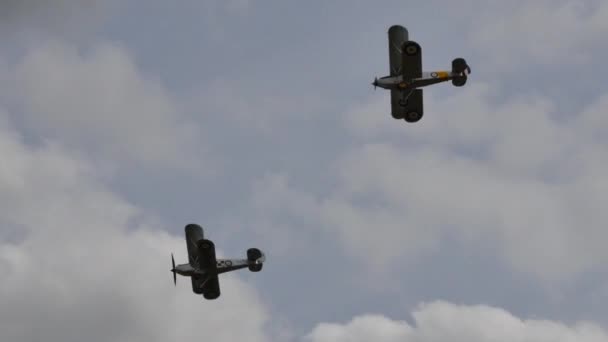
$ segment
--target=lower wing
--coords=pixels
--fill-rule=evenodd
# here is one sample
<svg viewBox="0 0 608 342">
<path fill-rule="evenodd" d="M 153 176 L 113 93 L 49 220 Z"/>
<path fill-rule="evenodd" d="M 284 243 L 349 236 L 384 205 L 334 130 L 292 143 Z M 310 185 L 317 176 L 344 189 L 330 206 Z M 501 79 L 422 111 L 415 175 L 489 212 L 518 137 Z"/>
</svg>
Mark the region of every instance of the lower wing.
<svg viewBox="0 0 608 342">
<path fill-rule="evenodd" d="M 204 298 L 210 300 L 218 298 L 220 295 L 220 290 L 219 279 L 217 274 L 210 274 L 205 276 L 194 276 L 191 278 L 192 282 L 192 288 L 194 293 L 198 294 L 202 294 Z"/>
<path fill-rule="evenodd" d="M 415 122 L 421 119 L 423 115 L 423 89 L 414 89 L 405 91 L 397 90 L 391 90 L 391 113 L 394 119 L 404 119 L 409 122 Z"/>
</svg>

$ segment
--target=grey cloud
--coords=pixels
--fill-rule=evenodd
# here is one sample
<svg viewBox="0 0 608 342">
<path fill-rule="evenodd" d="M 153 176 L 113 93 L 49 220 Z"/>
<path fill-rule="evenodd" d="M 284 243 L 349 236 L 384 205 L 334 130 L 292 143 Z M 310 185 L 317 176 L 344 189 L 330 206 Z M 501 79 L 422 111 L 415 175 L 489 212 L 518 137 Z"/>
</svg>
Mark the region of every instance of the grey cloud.
<svg viewBox="0 0 608 342">
<path fill-rule="evenodd" d="M 382 137 L 381 142 L 356 144 L 339 158 L 331 169 L 336 185 L 328 196 L 316 196 L 295 186 L 283 190 L 282 196 L 275 193 L 279 188 L 267 186 L 261 192 L 273 191 L 271 196 L 259 195 L 264 198 L 276 198 L 276 213 L 292 212 L 295 218 L 303 208 L 307 208 L 310 225 L 336 234 L 353 256 L 370 264 L 370 269 L 378 270 L 406 257 L 428 252 L 439 247 L 444 234 L 456 230 L 464 241 L 490 239 L 503 246 L 504 259 L 516 269 L 547 280 L 570 279 L 590 269 L 604 269 L 601 261 L 607 256 L 600 242 L 607 239 L 602 225 L 608 218 L 600 206 L 607 201 L 604 181 L 608 163 L 603 152 L 606 143 L 599 132 L 608 128 L 608 121 L 601 115 L 604 98 L 599 98 L 579 114 L 564 122 L 558 122 L 553 118 L 555 107 L 549 99 L 531 97 L 517 98 L 498 106 L 488 103 L 483 94 L 473 88 L 458 96 L 443 98 L 427 97 L 430 113 L 450 113 L 450 109 L 460 105 L 460 113 L 430 116 L 408 132 L 407 143 L 399 142 L 405 128 L 385 118 L 376 119 L 387 129 L 377 128 L 368 118 L 372 111 L 360 111 L 363 118 L 347 113 L 347 126 L 364 124 Z M 308 198 L 306 207 L 299 204 L 303 198 Z"/>
<path fill-rule="evenodd" d="M 604 1 L 583 1 L 563 0 L 559 1 L 548 1 L 520 2 L 516 7 L 511 3 L 494 3 L 480 8 L 473 22 L 478 29 L 471 31 L 472 44 L 486 57 L 481 61 L 486 65 L 511 72 L 516 72 L 532 65 L 536 66 L 575 65 L 582 66 L 589 62 L 602 60 L 596 53 L 603 47 L 597 43 L 608 33 L 608 7 Z"/>
<path fill-rule="evenodd" d="M 473 17 L 466 6 L 455 9 L 443 1 L 432 4 L 444 11 L 426 11 L 417 7 L 391 4 L 384 6 L 350 6 L 347 11 L 307 17 L 303 26 L 287 26 L 299 43 L 279 49 L 266 41 L 282 41 L 276 30 L 261 31 L 262 23 L 275 22 L 262 16 L 236 24 L 222 48 L 246 47 L 258 54 L 244 65 L 235 60 L 208 64 L 243 77 L 225 87 L 228 101 L 204 101 L 215 105 L 211 112 L 244 124 L 245 128 L 232 124 L 220 125 L 219 135 L 230 134 L 237 148 L 225 148 L 233 156 L 234 166 L 223 190 L 237 194 L 233 199 L 244 206 L 235 211 L 229 198 L 225 203 L 237 224 L 227 225 L 227 229 L 241 230 L 265 243 L 276 242 L 278 250 L 298 261 L 310 254 L 305 247 L 325 238 L 322 251 L 353 267 L 352 274 L 360 275 L 362 265 L 367 265 L 364 279 L 356 278 L 361 288 L 376 280 L 376 271 L 384 267 L 387 272 L 408 269 L 408 263 L 416 263 L 418 272 L 395 275 L 394 283 L 377 282 L 378 293 L 390 287 L 409 288 L 412 277 L 423 278 L 438 269 L 462 268 L 465 277 L 477 278 L 479 270 L 447 259 L 430 266 L 428 255 L 452 255 L 455 247 L 477 251 L 476 257 L 490 259 L 505 276 L 505 296 L 492 294 L 520 311 L 530 298 L 516 298 L 519 290 L 541 278 L 561 291 L 566 279 L 575 283 L 582 273 L 604 270 L 597 260 L 605 255 L 595 241 L 603 241 L 603 211 L 597 207 L 606 199 L 592 184 L 600 184 L 606 169 L 600 152 L 605 146 L 581 137 L 592 132 L 587 129 L 570 129 L 589 102 L 601 107 L 597 94 L 606 90 L 593 85 L 596 79 L 579 76 L 580 66 L 558 57 L 543 64 L 534 45 L 540 34 L 516 35 L 517 31 L 502 31 L 484 41 L 470 41 L 503 20 L 507 23 L 525 14 L 526 3 L 482 5 L 477 1 L 478 18 L 490 18 L 481 25 L 478 21 L 463 33 L 461 20 Z M 444 66 L 449 53 L 472 55 L 471 62 L 494 66 L 507 50 L 522 69 L 540 65 L 538 73 L 512 72 L 508 69 L 475 68 L 470 82 L 463 90 L 440 85 L 425 91 L 426 117 L 415 127 L 390 119 L 387 93 L 373 92 L 367 83 L 374 72 L 386 68 L 386 23 L 404 23 L 425 46 L 425 66 Z M 531 6 L 546 6 L 546 18 L 536 9 L 528 19 L 574 19 L 575 32 L 563 30 L 565 40 L 549 39 L 541 44 L 551 52 L 568 51 L 580 43 L 570 40 L 583 32 L 594 32 L 586 37 L 600 43 L 601 29 L 588 26 L 586 11 L 567 13 L 567 6 L 556 12 L 553 2 L 537 2 Z M 329 106 L 308 112 L 307 101 L 296 102 L 284 113 L 266 105 L 264 96 L 275 95 L 293 78 L 299 81 L 285 93 L 316 94 Z M 544 312 L 560 311 L 542 294 L 526 292 L 540 298 L 534 309 Z M 596 53 L 601 47 L 582 44 L 594 63 L 585 69 L 602 70 Z M 253 177 L 261 179 L 248 204 L 240 200 Z M 243 96 L 231 103 L 230 89 L 240 89 Z M 269 123 L 281 130 L 256 129 L 255 124 Z M 432 13 L 440 24 L 429 26 L 425 19 Z M 312 118 L 309 125 L 285 117 Z M 242 217 L 248 209 L 258 221 Z M 585 82 L 570 83 L 572 76 L 581 77 Z M 431 287 L 423 296 L 431 296 L 437 288 Z M 340 276 L 330 275 L 333 282 L 341 282 Z M 347 127 L 333 125 L 341 118 Z M 277 84 L 263 88 L 268 79 Z M 238 56 L 219 49 L 221 55 Z M 508 277 L 524 277 L 525 281 L 512 280 Z M 337 18 L 329 24 L 323 18 Z M 342 259 L 345 250 L 351 260 Z M 336 239 L 344 248 L 335 248 Z M 484 285 L 472 286 L 481 292 Z M 564 96 L 554 96 L 553 88 Z M 605 129 L 600 121 L 597 132 Z M 573 295 L 568 304 L 579 300 Z M 568 319 L 584 312 L 580 309 Z M 445 239 L 447 234 L 458 243 Z"/>
<path fill-rule="evenodd" d="M 429 3 L 427 10 L 395 1 L 384 6 L 337 3 L 309 12 L 284 5 L 274 12 L 265 7 L 254 16 L 226 19 L 223 11 L 209 12 L 220 28 L 211 31 L 221 37 L 210 44 L 208 34 L 195 29 L 201 20 L 200 11 L 189 10 L 190 16 L 162 17 L 164 25 L 158 25 L 158 16 L 149 15 L 150 26 L 127 24 L 116 39 L 128 42 L 130 50 L 143 40 L 155 49 L 137 50 L 138 62 L 167 78 L 207 79 L 209 74 L 238 78 L 208 96 L 223 96 L 197 103 L 190 109 L 202 127 L 210 117 L 223 117 L 213 130 L 215 151 L 229 159 L 231 168 L 212 187 L 168 172 L 162 182 L 149 175 L 162 172 L 154 162 L 134 173 L 141 188 L 132 195 L 139 205 L 155 203 L 162 218 L 204 217 L 209 225 L 220 215 L 231 216 L 238 224 L 222 226 L 228 235 L 238 229 L 246 234 L 233 234 L 236 240 L 253 235 L 266 245 L 276 241 L 283 243 L 273 250 L 291 254 L 294 264 L 307 266 L 297 270 L 315 271 L 331 259 L 353 267 L 325 279 L 335 292 L 345 292 L 340 285 L 354 287 L 352 295 L 336 299 L 327 294 L 322 299 L 327 302 L 340 301 L 345 306 L 325 311 L 349 317 L 353 310 L 364 313 L 366 305 L 388 310 L 393 297 L 378 305 L 375 297 L 360 289 L 375 274 L 361 269 L 361 265 L 387 265 L 387 260 L 407 269 L 403 262 L 417 262 L 420 272 L 402 274 L 391 286 L 404 288 L 402 296 L 434 297 L 437 288 L 411 295 L 411 278 L 416 277 L 421 285 L 431 272 L 438 281 L 452 279 L 440 271 L 455 266 L 473 278 L 480 276 L 466 264 L 441 260 L 430 266 L 428 259 L 408 257 L 457 248 L 443 240 L 444 233 L 456 235 L 462 248 L 477 250 L 476 257 L 512 261 L 516 269 L 537 271 L 523 259 L 512 258 L 507 248 L 524 240 L 523 248 L 529 251 L 547 234 L 559 242 L 572 238 L 571 231 L 551 228 L 526 230 L 532 223 L 505 216 L 508 225 L 522 228 L 509 235 L 495 224 L 497 210 L 480 214 L 477 205 L 499 190 L 500 197 L 514 194 L 509 203 L 535 218 L 576 207 L 577 218 L 585 217 L 585 226 L 565 251 L 579 250 L 593 237 L 602 242 L 600 231 L 593 228 L 601 209 L 602 193 L 592 188 L 603 179 L 603 160 L 595 157 L 603 152 L 601 110 L 571 133 L 553 116 L 573 116 L 582 111 L 576 107 L 590 98 L 601 109 L 595 93 L 587 91 L 602 77 L 575 85 L 564 82 L 563 69 L 580 77 L 567 61 L 557 58 L 560 67 L 541 74 L 504 73 L 508 78 L 493 79 L 496 74 L 476 67 L 473 81 L 461 92 L 439 86 L 426 93 L 427 117 L 416 127 L 403 126 L 389 118 L 386 94 L 372 93 L 368 84 L 375 71 L 385 69 L 385 31 L 387 23 L 401 23 L 410 27 L 415 37 L 426 44 L 425 66 L 445 66 L 447 53 L 473 54 L 475 64 L 494 65 L 492 51 L 513 51 L 522 69 L 539 62 L 531 39 L 520 46 L 507 33 L 476 45 L 465 38 L 477 38 L 459 30 L 471 14 L 464 5 L 456 10 L 445 2 Z M 90 122 L 83 126 L 94 133 L 81 146 L 73 123 L 67 135 L 54 138 L 90 153 L 94 159 L 101 154 L 124 160 L 156 156 L 141 149 L 140 139 L 131 147 L 129 139 L 92 129 L 98 123 Z M 290 267 L 283 265 L 282 272 L 269 270 L 260 281 L 267 281 L 270 301 L 286 307 L 290 317 L 310 318 L 321 309 L 310 298 L 319 298 L 312 288 L 305 297 L 292 299 L 291 287 L 285 288 L 285 273 L 296 287 L 298 277 Z M 491 293 L 519 310 L 524 301 L 512 287 L 528 288 L 528 280 L 518 283 L 502 265 L 497 272 L 504 271 L 504 293 Z M 558 272 L 575 278 L 573 271 L 584 269 L 599 250 L 593 243 Z M 551 184 L 563 182 L 572 176 L 578 181 L 572 190 L 577 203 L 563 203 L 568 191 L 559 191 L 557 201 Z M 575 143 L 579 134 L 593 134 L 598 141 L 581 152 Z M 529 194 L 534 201 L 548 201 L 547 208 L 537 211 L 516 200 Z M 242 202 L 254 178 L 276 174 L 260 181 L 250 204 Z M 356 133 L 341 126 L 339 113 L 358 104 L 365 106 L 348 112 L 347 126 L 358 126 Z M 554 38 L 542 45 L 556 52 L 571 49 Z M 457 182 L 463 195 L 427 190 L 440 185 L 449 189 Z M 542 86 L 550 82 L 565 95 L 560 99 L 545 96 L 549 90 Z M 441 211 L 461 225 L 458 229 L 443 226 L 445 218 L 434 214 Z M 497 24 L 503 12 L 499 6 L 485 15 Z M 561 310 L 539 298 L 538 311 Z M 329 104 L 324 108 L 308 107 L 310 97 Z M 530 93 L 535 89 L 536 95 L 513 100 L 513 93 Z M 38 122 L 36 132 L 48 135 L 52 130 Z M 260 222 L 247 221 L 246 210 L 255 212 Z M 310 245 L 319 249 L 316 259 L 308 258 Z M 548 254 L 534 263 L 540 266 L 557 254 Z M 486 288 L 471 280 L 472 293 Z M 139 41 L 123 38 L 140 30 Z M 283 42 L 285 33 L 292 34 L 292 45 Z M 562 151 L 572 155 L 571 163 L 564 162 Z M 432 16 L 438 24 L 430 27 L 426 18 Z M 573 104 L 574 112 L 566 110 L 562 102 Z M 493 80 L 480 88 L 478 79 Z M 463 202 L 464 194 L 473 197 L 472 203 Z M 434 167 L 436 173 L 427 175 L 426 166 Z M 351 254 L 350 261 L 341 257 L 344 250 Z M 582 307 L 568 318 L 587 312 Z M 285 112 L 276 109 L 286 104 L 291 104 Z M 443 176 L 445 172 L 454 172 L 454 179 Z M 367 103 L 371 93 L 378 103 Z M 438 225 L 425 226 L 427 218 Z M 487 26 L 476 26 L 471 29 L 483 31 Z M 327 164 L 338 158 L 334 169 Z M 247 63 L 239 63 L 246 51 Z M 387 292 L 384 283 L 376 291 Z M 169 130 L 168 137 L 182 131 Z M 509 105 L 496 105 L 496 98 Z M 33 133 L 33 124 L 23 131 Z M 584 197 L 589 188 L 594 197 Z M 345 248 L 334 248 L 337 240 Z M 238 99 L 230 102 L 233 90 Z M 383 183 L 382 176 L 395 181 Z M 290 27 L 286 33 L 276 27 Z M 215 24 L 206 20 L 204 28 Z M 473 301 L 483 296 L 474 293 Z M 411 197 L 400 194 L 412 191 Z M 526 154 L 512 153 L 524 149 Z"/>
<path fill-rule="evenodd" d="M 175 168 L 192 167 L 199 164 L 206 155 L 205 148 L 199 128 L 180 117 L 180 106 L 158 80 L 142 74 L 125 48 L 114 44 L 98 44 L 82 54 L 75 46 L 55 41 L 50 41 L 29 50 L 21 61 L 15 65 L 9 76 L 1 77 L 12 95 L 6 100 L 19 110 L 18 119 L 23 125 L 25 131 L 40 138 L 59 141 L 76 150 L 103 160 L 121 162 L 127 165 L 134 163 L 153 164 Z"/>
<path fill-rule="evenodd" d="M 16 35 L 20 35 L 25 32 L 30 31 L 40 34 L 52 32 L 68 36 L 75 36 L 82 32 L 86 32 L 91 28 L 100 23 L 102 19 L 114 5 L 114 1 L 84 0 L 57 0 L 52 2 L 41 0 L 8 0 L 0 2 L 0 28 L 4 29 L 3 35 L 9 34 Z"/>
</svg>

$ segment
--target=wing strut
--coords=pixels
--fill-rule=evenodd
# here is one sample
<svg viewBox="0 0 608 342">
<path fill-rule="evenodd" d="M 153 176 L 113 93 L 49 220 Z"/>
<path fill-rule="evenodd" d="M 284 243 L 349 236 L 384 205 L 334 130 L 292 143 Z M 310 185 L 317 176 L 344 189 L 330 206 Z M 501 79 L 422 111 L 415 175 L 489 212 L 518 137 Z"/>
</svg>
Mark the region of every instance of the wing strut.
<svg viewBox="0 0 608 342">
<path fill-rule="evenodd" d="M 402 97 L 399 103 L 400 105 L 404 107 L 407 105 L 407 101 L 414 91 L 414 89 L 412 89 L 408 91 L 403 91 L 402 93 Z"/>
<path fill-rule="evenodd" d="M 203 288 L 206 284 L 212 277 L 210 276 L 206 276 L 204 281 L 201 283 L 200 287 Z"/>
</svg>

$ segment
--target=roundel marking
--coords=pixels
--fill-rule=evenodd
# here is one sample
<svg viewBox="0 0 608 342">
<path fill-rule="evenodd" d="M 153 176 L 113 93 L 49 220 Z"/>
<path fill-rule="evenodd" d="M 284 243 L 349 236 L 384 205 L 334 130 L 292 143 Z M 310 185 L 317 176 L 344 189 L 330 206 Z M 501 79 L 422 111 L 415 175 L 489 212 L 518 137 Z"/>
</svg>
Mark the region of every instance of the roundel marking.
<svg viewBox="0 0 608 342">
<path fill-rule="evenodd" d="M 431 72 L 431 77 L 433 78 L 437 78 L 438 77 L 438 73 L 436 72 Z"/>
</svg>

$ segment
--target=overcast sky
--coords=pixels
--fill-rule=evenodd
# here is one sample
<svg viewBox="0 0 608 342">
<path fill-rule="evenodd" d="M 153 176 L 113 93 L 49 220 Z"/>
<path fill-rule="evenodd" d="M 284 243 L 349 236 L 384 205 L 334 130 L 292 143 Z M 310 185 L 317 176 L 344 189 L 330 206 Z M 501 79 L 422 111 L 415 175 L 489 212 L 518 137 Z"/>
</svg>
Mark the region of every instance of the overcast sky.
<svg viewBox="0 0 608 342">
<path fill-rule="evenodd" d="M 14 342 L 48 341 L 53 342 L 193 341 L 352 342 L 486 342 L 608 342 L 608 209 L 608 101 L 607 70 L 608 1 L 594 0 L 481 1 L 336 1 L 232 0 L 134 1 L 1 1 L 0 7 L 0 340 Z M 449 69 L 453 57 L 465 57 L 474 71 L 463 89 L 444 84 L 425 89 L 425 118 L 413 125 L 391 118 L 389 92 L 371 87 L 372 79 L 388 74 L 387 28 L 400 23 L 422 47 L 424 70 Z M 249 246 L 264 249 L 268 260 L 262 273 L 236 272 L 221 276 L 222 297 L 212 302 L 192 294 L 189 278 L 179 277 L 176 289 L 172 283 L 170 253 L 181 263 L 187 262 L 184 225 L 198 222 L 224 257 L 242 257 Z"/>
</svg>

